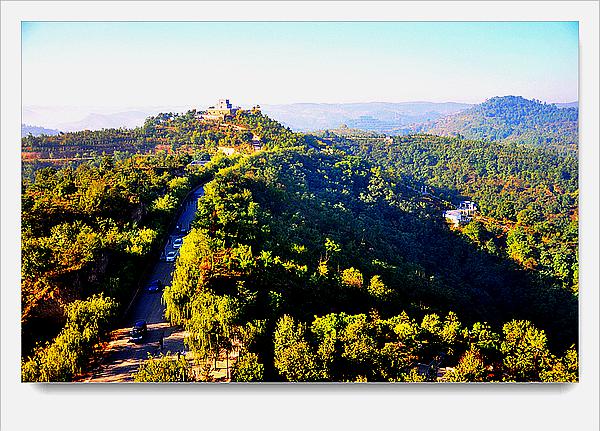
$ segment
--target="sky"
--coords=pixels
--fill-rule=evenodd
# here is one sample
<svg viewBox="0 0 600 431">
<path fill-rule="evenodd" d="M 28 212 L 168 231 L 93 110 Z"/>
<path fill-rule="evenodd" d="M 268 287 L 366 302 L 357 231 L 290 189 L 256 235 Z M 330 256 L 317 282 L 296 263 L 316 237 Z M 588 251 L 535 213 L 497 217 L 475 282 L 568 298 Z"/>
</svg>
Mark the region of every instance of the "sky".
<svg viewBox="0 0 600 431">
<path fill-rule="evenodd" d="M 23 22 L 22 27 L 22 93 L 24 106 L 196 106 L 203 107 L 220 98 L 230 98 L 234 104 L 242 105 L 308 102 L 323 103 L 427 101 L 478 103 L 493 96 L 516 95 L 551 102 L 569 102 L 578 100 L 578 22 L 164 22 Z"/>
</svg>

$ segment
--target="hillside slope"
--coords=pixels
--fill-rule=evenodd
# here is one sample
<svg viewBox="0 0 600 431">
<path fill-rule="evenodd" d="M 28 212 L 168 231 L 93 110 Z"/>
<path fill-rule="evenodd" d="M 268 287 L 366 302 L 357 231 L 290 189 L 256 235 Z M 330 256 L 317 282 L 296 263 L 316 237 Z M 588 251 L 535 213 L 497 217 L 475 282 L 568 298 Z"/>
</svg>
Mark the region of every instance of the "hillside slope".
<svg viewBox="0 0 600 431">
<path fill-rule="evenodd" d="M 470 109 L 415 127 L 415 131 L 419 131 L 442 136 L 461 136 L 471 139 L 479 139 L 493 141 L 504 141 L 527 144 L 565 146 L 578 146 L 578 108 L 574 107 L 561 108 L 553 104 L 548 104 L 535 100 L 530 100 L 517 96 L 493 97 L 492 98 Z"/>
<path fill-rule="evenodd" d="M 77 379 L 97 356 L 96 345 L 106 340 L 122 308 L 145 280 L 143 268 L 160 254 L 170 224 L 186 194 L 201 182 L 205 193 L 197 202 L 196 217 L 179 250 L 171 283 L 162 291 L 166 319 L 190 333 L 185 342 L 190 354 L 213 363 L 237 349 L 230 375 L 233 381 L 438 381 L 438 369 L 451 367 L 442 377 L 448 381 L 577 381 L 577 295 L 570 282 L 577 280 L 577 222 L 567 213 L 576 202 L 577 161 L 554 149 L 429 136 L 391 138 L 349 130 L 345 138 L 325 131 L 322 138 L 293 132 L 256 110 L 240 112 L 225 121 L 204 121 L 195 110 L 182 115 L 166 113 L 151 117 L 139 129 L 112 129 L 23 138 L 24 152 L 60 155 L 61 162 L 51 168 L 29 162 L 22 185 L 22 303 L 22 381 L 66 381 Z M 488 208 L 500 208 L 500 224 L 470 223 L 459 229 L 448 229 L 441 215 L 443 205 L 416 191 L 423 183 L 438 192 L 464 193 L 474 197 L 486 218 L 496 215 Z M 139 381 L 180 381 L 181 373 L 163 373 L 153 365 L 158 361 L 188 373 L 191 364 L 166 356 L 142 363 L 135 378 Z M 216 378 L 209 369 L 197 377 L 208 382 Z M 218 153 L 221 146 L 238 150 L 229 156 Z M 190 162 L 211 157 L 210 164 L 195 165 Z M 254 136 L 260 137 L 260 150 L 253 147 Z"/>
</svg>

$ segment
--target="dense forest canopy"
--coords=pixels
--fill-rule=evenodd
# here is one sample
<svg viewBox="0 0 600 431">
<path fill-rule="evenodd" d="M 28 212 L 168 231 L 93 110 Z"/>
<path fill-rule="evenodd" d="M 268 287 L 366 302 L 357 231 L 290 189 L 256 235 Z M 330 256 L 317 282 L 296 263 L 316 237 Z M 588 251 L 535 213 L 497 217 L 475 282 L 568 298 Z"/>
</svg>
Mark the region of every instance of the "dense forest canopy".
<svg viewBox="0 0 600 431">
<path fill-rule="evenodd" d="M 40 161 L 24 162 L 22 231 L 23 371 L 23 380 L 71 380 L 81 373 L 114 323 L 137 281 L 130 267 L 150 263 L 174 213 L 188 190 L 206 181 L 193 227 L 183 242 L 171 282 L 163 292 L 167 320 L 188 330 L 187 346 L 200 361 L 236 349 L 241 353 L 232 370 L 233 381 L 436 381 L 438 369 L 444 368 L 443 381 L 576 381 L 578 377 L 577 350 L 577 158 L 574 152 L 424 135 L 396 138 L 351 132 L 341 136 L 329 131 L 316 136 L 296 134 L 254 109 L 221 121 L 203 121 L 196 112 L 151 116 L 141 128 L 23 138 L 23 152 L 68 152 L 69 158 L 88 152 L 90 159 L 47 168 Z M 150 357 L 133 376 L 136 381 L 187 381 L 194 378 L 186 361 Z M 479 203 L 481 215 L 468 224 L 451 230 L 441 218 L 446 202 L 468 197 Z M 204 167 L 189 166 L 193 158 L 213 159 Z M 237 150 L 232 156 L 217 156 L 220 146 Z M 425 184 L 438 199 L 417 192 Z"/>
<path fill-rule="evenodd" d="M 342 138 L 335 140 L 337 146 L 364 159 L 372 161 L 388 171 L 400 176 L 403 182 L 419 189 L 424 186 L 435 195 L 451 202 L 469 199 L 476 201 L 482 216 L 465 228 L 465 232 L 476 244 L 490 252 L 505 254 L 526 268 L 536 270 L 557 280 L 565 287 L 576 292 L 578 287 L 578 164 L 576 151 L 563 152 L 557 149 L 525 146 L 509 143 L 497 143 L 440 137 L 429 135 L 397 137 L 392 141 L 376 139 L 350 140 Z"/>
<path fill-rule="evenodd" d="M 576 342 L 577 302 L 573 294 L 551 280 L 523 271 L 503 257 L 473 247 L 470 241 L 449 231 L 433 210 L 422 203 L 418 196 L 375 167 L 358 158 L 334 151 L 329 155 L 313 150 L 284 149 L 248 157 L 218 173 L 206 187 L 194 230 L 189 234 L 176 267 L 173 284 L 165 290 L 168 318 L 190 331 L 190 347 L 200 355 L 211 355 L 212 349 L 229 349 L 240 336 L 254 367 L 257 360 L 267 380 L 416 380 L 414 364 L 442 360 L 454 364 L 469 352 L 493 368 L 483 379 L 525 379 L 499 364 L 509 360 L 502 351 L 514 331 L 535 333 L 548 358 L 565 349 Z M 487 357 L 469 341 L 482 327 L 498 342 Z M 335 339 L 321 340 L 313 328 L 324 318 Z M 408 326 L 415 348 L 407 348 L 397 326 L 405 320 Z M 527 371 L 529 378 L 544 379 L 540 373 L 550 372 L 539 363 Z M 444 330 L 454 333 L 444 342 Z M 340 369 L 327 361 L 345 363 Z M 322 348 L 331 356 L 320 357 Z"/>
</svg>

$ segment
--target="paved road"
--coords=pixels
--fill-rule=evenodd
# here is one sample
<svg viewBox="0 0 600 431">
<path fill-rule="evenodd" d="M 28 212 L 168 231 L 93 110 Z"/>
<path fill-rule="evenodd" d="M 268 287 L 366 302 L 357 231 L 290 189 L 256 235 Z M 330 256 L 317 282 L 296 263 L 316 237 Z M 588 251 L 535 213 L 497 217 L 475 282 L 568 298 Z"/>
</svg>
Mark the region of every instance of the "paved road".
<svg viewBox="0 0 600 431">
<path fill-rule="evenodd" d="M 111 341 L 99 367 L 84 380 L 90 382 L 117 382 L 132 381 L 131 373 L 136 371 L 141 361 L 147 358 L 148 354 L 159 354 L 159 339 L 163 336 L 163 353 L 169 351 L 173 353 L 185 350 L 183 342 L 185 334 L 181 327 L 171 327 L 164 317 L 164 306 L 161 301 L 161 292 L 149 292 L 143 287 L 134 299 L 125 320 L 125 327 L 113 331 Z M 184 203 L 184 208 L 177 221 L 177 225 L 188 231 L 196 211 L 197 199 L 204 194 L 203 186 L 199 186 Z M 160 279 L 164 285 L 170 285 L 174 268 L 174 262 L 166 262 L 162 259 L 154 266 L 149 280 Z M 130 329 L 136 321 L 141 319 L 147 321 L 148 335 L 143 343 L 137 344 L 129 342 Z M 173 239 L 182 236 L 176 227 L 171 234 L 162 254 L 175 250 L 172 245 Z"/>
</svg>

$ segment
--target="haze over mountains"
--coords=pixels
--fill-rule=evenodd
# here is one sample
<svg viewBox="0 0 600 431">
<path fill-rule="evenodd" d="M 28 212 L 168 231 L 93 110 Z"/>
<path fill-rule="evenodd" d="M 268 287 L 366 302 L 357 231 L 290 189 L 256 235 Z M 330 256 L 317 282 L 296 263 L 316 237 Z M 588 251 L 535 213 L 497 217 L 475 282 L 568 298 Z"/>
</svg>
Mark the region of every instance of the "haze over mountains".
<svg viewBox="0 0 600 431">
<path fill-rule="evenodd" d="M 373 102 L 371 103 L 346 103 L 342 104 L 304 103 L 269 105 L 261 105 L 263 112 L 291 129 L 304 132 L 337 127 L 343 124 L 353 128 L 395 134 L 402 133 L 405 126 L 415 123 L 422 123 L 438 119 L 446 115 L 458 112 L 474 105 L 452 102 L 443 103 L 425 102 L 413 102 L 391 103 Z M 195 107 L 183 106 L 163 106 L 159 107 L 142 107 L 123 110 L 107 108 L 31 107 L 23 107 L 23 123 L 68 132 L 88 129 L 92 130 L 105 128 L 134 127 L 142 125 L 147 117 L 162 112 L 184 112 Z"/>
<path fill-rule="evenodd" d="M 58 135 L 61 131 L 54 129 L 50 129 L 38 126 L 33 126 L 26 124 L 21 124 L 21 135 L 22 137 L 26 136 L 30 134 L 34 136 L 47 135 Z"/>
<path fill-rule="evenodd" d="M 83 107 L 55 106 L 25 106 L 22 110 L 22 125 L 29 125 L 41 128 L 52 129 L 67 132 L 85 130 L 96 130 L 104 128 L 132 128 L 143 125 L 146 118 L 161 112 L 184 112 L 193 107 L 185 106 L 164 106 L 124 108 L 104 107 L 95 107 L 91 106 Z M 36 135 L 35 131 L 31 130 L 32 135 Z M 31 129 L 26 129 L 27 133 Z"/>
<path fill-rule="evenodd" d="M 349 128 L 394 135 L 422 132 L 448 136 L 459 135 L 480 139 L 507 139 L 539 143 L 547 142 L 573 144 L 577 142 L 577 131 L 578 103 L 547 104 L 514 96 L 494 97 L 478 105 L 453 102 L 437 103 L 433 102 L 369 103 L 302 103 L 271 105 L 261 105 L 262 112 L 295 131 L 305 132 L 339 128 L 342 124 Z M 141 126 L 148 117 L 163 112 L 181 112 L 200 107 L 184 106 L 157 106 L 153 107 L 137 107 L 125 109 L 84 107 L 80 108 L 60 107 L 24 107 L 22 113 L 22 135 L 65 132 L 83 130 L 96 130 L 106 128 L 130 128 Z"/>
<path fill-rule="evenodd" d="M 296 131 L 313 131 L 319 129 L 334 128 L 343 124 L 351 128 L 396 134 L 402 131 L 404 127 L 414 123 L 420 123 L 438 119 L 446 115 L 458 112 L 474 106 L 470 104 L 451 102 L 442 103 L 426 102 L 411 102 L 393 103 L 373 102 L 371 103 L 354 103 L 336 104 L 314 103 L 301 103 L 282 105 L 265 105 L 261 108 L 267 115 L 277 120 Z"/>
</svg>

